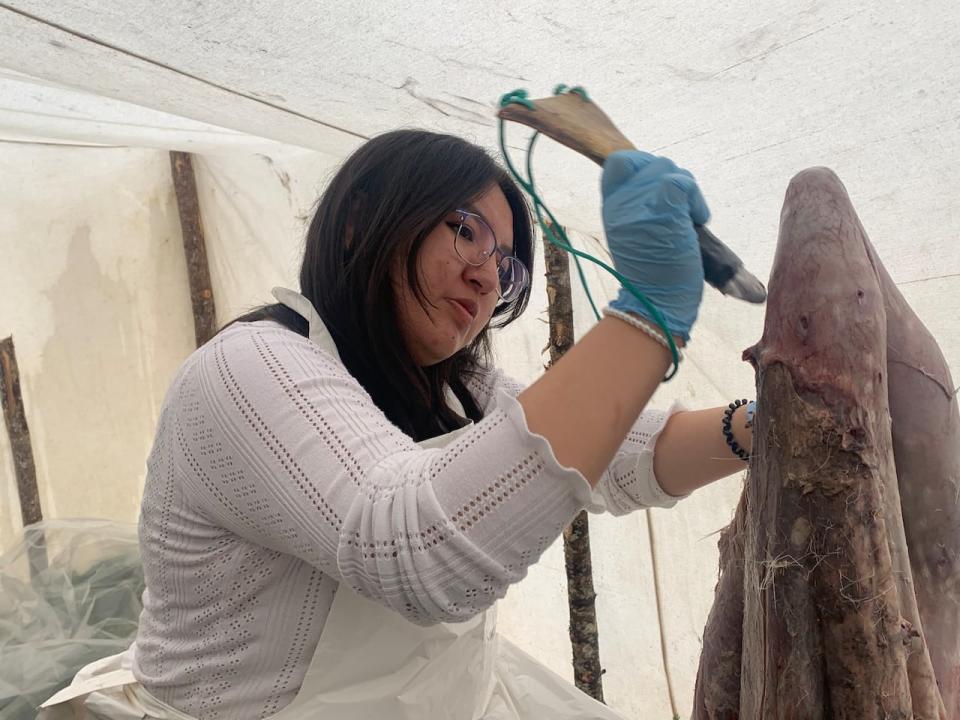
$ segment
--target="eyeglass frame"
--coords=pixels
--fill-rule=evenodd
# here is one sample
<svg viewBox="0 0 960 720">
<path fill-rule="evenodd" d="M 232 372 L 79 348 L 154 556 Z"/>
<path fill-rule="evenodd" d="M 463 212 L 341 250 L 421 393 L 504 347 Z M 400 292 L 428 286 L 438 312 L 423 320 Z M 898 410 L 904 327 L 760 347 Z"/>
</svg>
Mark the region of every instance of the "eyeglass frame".
<svg viewBox="0 0 960 720">
<path fill-rule="evenodd" d="M 524 280 L 518 294 L 528 287 L 530 282 L 530 275 L 529 270 L 523 262 L 515 255 L 511 253 L 504 253 L 499 244 L 494 230 L 484 218 L 478 213 L 461 208 L 456 208 L 453 212 L 459 215 L 476 218 L 489 232 L 494 241 L 493 251 L 478 263 L 471 262 L 461 254 L 457 241 L 461 238 L 461 230 L 464 224 L 462 216 L 457 226 L 454 239 L 454 250 L 460 259 L 472 267 L 481 267 L 495 255 L 499 256 L 496 264 L 498 268 L 505 259 L 509 259 L 523 268 Z M 499 298 L 503 300 L 500 284 L 499 271 L 498 271 L 497 293 Z M 517 299 L 516 297 L 504 302 L 512 302 Z"/>
</svg>

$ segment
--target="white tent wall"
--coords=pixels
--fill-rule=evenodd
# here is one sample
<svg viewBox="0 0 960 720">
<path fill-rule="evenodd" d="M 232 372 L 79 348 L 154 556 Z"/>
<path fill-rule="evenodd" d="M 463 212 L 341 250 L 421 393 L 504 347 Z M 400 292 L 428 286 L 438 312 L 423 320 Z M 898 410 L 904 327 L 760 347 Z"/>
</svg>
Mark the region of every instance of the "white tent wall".
<svg viewBox="0 0 960 720">
<path fill-rule="evenodd" d="M 178 366 L 194 347 L 192 315 L 180 227 L 167 152 L 147 149 L 81 147 L 0 142 L 0 175 L 4 180 L 0 218 L 0 336 L 13 335 L 19 364 L 23 397 L 32 439 L 41 504 L 45 517 L 104 517 L 135 522 L 146 468 L 145 463 L 163 395 Z M 332 160 L 314 152 L 288 151 L 295 169 L 297 156 L 308 158 L 293 181 L 267 157 L 240 151 L 236 156 L 196 158 L 198 186 L 207 227 L 213 282 L 220 322 L 225 322 L 256 303 L 270 301 L 269 290 L 275 284 L 294 285 L 304 221 Z M 6 429 L 0 439 L 0 551 L 12 541 L 20 528 L 19 502 Z"/>
<path fill-rule="evenodd" d="M 2 227 L 5 292 L 3 324 L 15 334 L 41 484 L 42 500 L 47 517 L 94 516 L 134 521 L 156 414 L 167 382 L 194 345 L 181 241 L 166 152 L 139 150 L 21 146 L 4 153 L 5 176 L 21 178 Z M 274 158 L 249 153 L 197 156 L 195 162 L 219 323 L 269 299 L 269 288 L 276 284 L 294 285 L 306 222 L 314 202 L 338 161 L 324 155 L 291 150 Z M 623 518 L 591 517 L 606 698 L 629 716 L 669 716 L 660 645 L 646 513 Z M 689 707 L 703 627 L 717 572 L 716 532 L 729 521 L 741 486 L 737 476 L 700 491 L 670 511 L 653 511 L 670 672 L 682 713 Z M 721 404 L 733 396 L 751 395 L 752 371 L 738 358 L 742 349 L 758 338 L 764 312 L 708 291 L 699 330 L 679 377 L 660 389 L 653 403 L 663 408 L 676 398 L 695 408 Z M 502 631 L 548 666 L 570 676 L 562 545 L 558 541 L 500 606 Z M 542 368 L 547 335 L 545 283 L 539 256 L 533 298 L 525 318 L 496 336 L 499 362 L 518 379 L 532 381 Z M 909 298 L 941 339 L 954 367 L 960 335 L 954 315 L 938 311 L 950 279 L 904 285 Z M 3 482 L 11 511 L 1 514 L 6 542 L 18 528 L 12 470 L 6 457 Z M 599 301 L 613 294 L 611 281 L 588 264 L 585 271 Z M 585 296 L 574 279 L 578 334 L 593 322 Z M 574 242 L 596 251 L 594 239 L 573 230 Z"/>
<path fill-rule="evenodd" d="M 937 338 L 956 377 L 960 368 L 960 200 L 960 44 L 960 12 L 946 0 L 907 10 L 898 2 L 710 3 L 594 7 L 572 0 L 515 4 L 423 3 L 416 7 L 365 3 L 331 6 L 294 0 L 248 3 L 129 0 L 121 12 L 87 0 L 17 0 L 0 8 L 0 183 L 0 336 L 14 334 L 46 517 L 99 516 L 134 521 L 158 408 L 171 375 L 194 346 L 191 309 L 167 149 L 197 152 L 195 164 L 219 323 L 265 301 L 275 283 L 294 287 L 306 220 L 333 168 L 363 137 L 403 125 L 445 130 L 495 148 L 494 100 L 518 85 L 545 96 L 556 82 L 582 82 L 630 138 L 695 170 L 713 211 L 711 226 L 762 279 L 770 271 L 783 193 L 792 174 L 811 165 L 830 165 L 844 181 L 868 233 L 908 301 Z M 646 513 L 623 518 L 590 517 L 607 701 L 630 717 L 669 718 Z M 742 480 L 736 475 L 702 490 L 669 511 L 652 510 L 669 666 L 682 716 L 689 711 L 700 640 L 717 573 L 716 532 L 730 520 Z M 680 376 L 661 387 L 652 404 L 707 407 L 752 394 L 754 376 L 739 354 L 762 333 L 763 311 L 708 291 Z M 505 634 L 558 672 L 570 676 L 562 547 L 557 542 L 500 605 L 500 624 Z M 544 194 L 579 246 L 601 255 L 596 166 L 543 139 L 535 163 Z M 542 370 L 547 334 L 542 257 L 538 256 L 533 299 L 525 318 L 497 336 L 497 356 L 508 373 L 529 382 Z M 6 434 L 0 434 L 0 551 L 19 529 L 16 487 Z M 590 266 L 586 271 L 600 301 L 614 294 L 612 281 Z M 574 280 L 578 334 L 592 322 L 588 303 Z M 509 142 L 521 149 L 524 132 L 511 127 Z M 35 145 L 39 142 L 141 148 Z"/>
<path fill-rule="evenodd" d="M 192 322 L 183 251 L 166 152 L 117 148 L 106 149 L 4 144 L 0 149 L 0 176 L 5 180 L 0 215 L 0 269 L 0 334 L 13 336 L 21 374 L 22 392 L 32 437 L 41 503 L 47 517 L 102 516 L 132 520 L 138 507 L 146 458 L 159 406 L 173 372 L 191 346 Z M 5 546 L 19 527 L 19 509 L 9 450 L 0 465 L 4 503 L 0 518 L 0 544 Z"/>
<path fill-rule="evenodd" d="M 275 302 L 269 291 L 276 285 L 299 289 L 298 274 L 306 228 L 319 195 L 341 160 L 317 152 L 289 151 L 274 157 L 258 154 L 225 154 L 194 157 L 194 164 L 203 219 L 218 322 L 222 325 L 258 305 Z"/>
</svg>

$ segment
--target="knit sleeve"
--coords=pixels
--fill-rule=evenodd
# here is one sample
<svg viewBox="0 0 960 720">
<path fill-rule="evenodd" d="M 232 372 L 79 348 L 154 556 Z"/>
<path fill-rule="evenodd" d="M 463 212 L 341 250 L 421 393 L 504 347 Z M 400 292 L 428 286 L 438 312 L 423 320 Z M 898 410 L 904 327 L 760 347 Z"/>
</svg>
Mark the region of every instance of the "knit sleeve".
<svg viewBox="0 0 960 720">
<path fill-rule="evenodd" d="M 642 508 L 653 507 L 669 508 L 688 495 L 674 496 L 666 493 L 656 480 L 653 462 L 656 441 L 672 414 L 685 410 L 681 403 L 673 403 L 667 411 L 646 410 L 641 414 L 592 492 L 591 501 L 587 508 L 594 512 L 607 511 L 614 515 L 621 516 Z M 494 408 L 499 392 L 515 397 L 524 389 L 523 385 L 505 375 L 502 371 L 496 369 L 475 373 L 469 380 L 468 387 L 485 413 Z"/>
<path fill-rule="evenodd" d="M 339 361 L 308 340 L 270 323 L 251 323 L 228 329 L 199 351 L 174 390 L 178 475 L 195 510 L 214 527 L 221 527 L 259 545 L 300 558 L 418 624 L 463 621 L 489 606 L 521 578 L 581 508 L 590 503 L 590 487 L 580 473 L 560 466 L 546 439 L 529 431 L 521 405 L 509 393 L 498 391 L 493 410 L 443 449 L 422 449 L 391 423 Z"/>
</svg>

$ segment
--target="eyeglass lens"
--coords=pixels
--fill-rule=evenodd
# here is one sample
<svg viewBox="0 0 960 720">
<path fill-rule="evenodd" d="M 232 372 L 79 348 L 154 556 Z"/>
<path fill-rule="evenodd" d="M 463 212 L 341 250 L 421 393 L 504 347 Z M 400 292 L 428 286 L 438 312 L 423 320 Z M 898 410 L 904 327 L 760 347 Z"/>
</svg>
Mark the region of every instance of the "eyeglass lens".
<svg viewBox="0 0 960 720">
<path fill-rule="evenodd" d="M 472 213 L 458 211 L 448 223 L 455 232 L 455 248 L 458 255 L 467 263 L 476 266 L 483 265 L 494 253 L 498 254 L 495 235 L 489 225 L 478 216 Z M 517 258 L 503 254 L 498 260 L 497 266 L 499 281 L 498 295 L 506 302 L 513 300 L 522 292 L 528 280 L 528 273 L 525 267 Z"/>
</svg>

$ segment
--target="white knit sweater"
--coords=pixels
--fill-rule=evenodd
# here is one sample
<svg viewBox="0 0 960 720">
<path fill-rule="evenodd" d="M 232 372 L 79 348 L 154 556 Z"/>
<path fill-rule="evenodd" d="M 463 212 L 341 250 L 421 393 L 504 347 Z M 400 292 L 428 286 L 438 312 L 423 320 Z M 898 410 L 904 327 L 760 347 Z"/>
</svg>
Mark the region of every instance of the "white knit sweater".
<svg viewBox="0 0 960 720">
<path fill-rule="evenodd" d="M 522 388 L 494 370 L 469 386 L 485 417 L 445 449 L 423 449 L 390 423 L 340 362 L 311 341 L 268 321 L 233 325 L 186 360 L 166 396 L 149 462 L 140 520 L 140 538 L 147 588 L 134 651 L 134 674 L 147 690 L 172 706 L 204 720 L 263 718 L 290 703 L 302 683 L 339 582 L 420 624 L 463 621 L 491 605 L 521 578 L 582 507 L 622 514 L 644 506 L 671 506 L 678 500 L 662 491 L 652 475 L 653 442 L 669 414 L 649 411 L 641 417 L 593 494 L 583 475 L 559 465 L 546 439 L 529 431 L 517 395 Z"/>
</svg>

